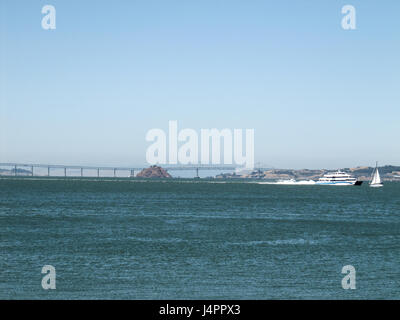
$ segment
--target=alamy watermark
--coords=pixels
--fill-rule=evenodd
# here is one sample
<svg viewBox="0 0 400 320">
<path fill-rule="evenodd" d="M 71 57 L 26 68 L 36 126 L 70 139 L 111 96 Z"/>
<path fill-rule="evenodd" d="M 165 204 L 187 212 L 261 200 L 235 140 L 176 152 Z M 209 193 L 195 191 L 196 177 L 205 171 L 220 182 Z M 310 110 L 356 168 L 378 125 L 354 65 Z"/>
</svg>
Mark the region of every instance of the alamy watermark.
<svg viewBox="0 0 400 320">
<path fill-rule="evenodd" d="M 341 21 L 341 25 L 344 30 L 356 30 L 356 8 L 352 5 L 344 5 L 341 10 L 341 12 L 344 16 Z M 56 8 L 52 5 L 46 5 L 42 7 L 41 13 L 46 15 L 42 19 L 41 23 L 43 30 L 56 30 Z"/>
<path fill-rule="evenodd" d="M 342 19 L 341 21 L 341 25 L 344 30 L 355 30 L 356 28 L 356 10 L 354 6 L 350 5 L 346 5 L 342 7 L 342 11 L 340 12 L 345 15 Z"/>
<path fill-rule="evenodd" d="M 42 14 L 44 14 L 46 15 L 42 18 L 41 25 L 44 30 L 55 30 L 56 28 L 56 10 L 54 6 L 52 5 L 46 5 L 42 7 Z"/>
<path fill-rule="evenodd" d="M 56 289 L 56 272 L 55 268 L 51 265 L 47 265 L 43 266 L 41 273 L 46 275 L 42 278 L 42 280 L 41 284 L 43 289 L 47 290 L 50 289 Z"/>
<path fill-rule="evenodd" d="M 179 164 L 186 165 L 190 164 L 194 165 L 198 164 L 205 165 L 211 164 L 215 165 L 219 164 L 244 166 L 248 169 L 254 169 L 254 129 L 245 129 L 245 140 L 243 137 L 243 129 L 201 129 L 199 134 L 196 130 L 188 128 L 178 131 L 178 122 L 174 120 L 169 122 L 168 137 L 164 130 L 155 128 L 148 131 L 146 135 L 146 141 L 153 142 L 147 149 L 146 154 L 146 161 L 150 164 L 167 164 L 174 165 Z"/>
<path fill-rule="evenodd" d="M 342 288 L 346 290 L 351 289 L 356 289 L 356 269 L 351 265 L 347 265 L 342 268 L 342 274 L 346 274 L 346 275 L 342 280 Z"/>
</svg>

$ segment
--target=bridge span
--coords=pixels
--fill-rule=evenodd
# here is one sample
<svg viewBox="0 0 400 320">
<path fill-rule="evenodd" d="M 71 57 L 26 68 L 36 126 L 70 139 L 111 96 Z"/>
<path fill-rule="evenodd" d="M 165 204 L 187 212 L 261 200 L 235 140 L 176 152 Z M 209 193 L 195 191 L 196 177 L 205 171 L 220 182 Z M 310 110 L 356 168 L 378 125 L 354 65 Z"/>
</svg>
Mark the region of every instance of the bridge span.
<svg viewBox="0 0 400 320">
<path fill-rule="evenodd" d="M 148 167 L 140 166 L 130 167 L 108 166 L 87 166 L 71 165 L 49 164 L 39 164 L 17 163 L 0 163 L 0 168 L 8 168 L 9 175 L 16 176 L 53 176 L 57 177 L 62 176 L 67 177 L 69 172 L 73 170 L 75 174 L 72 176 L 91 177 L 95 176 L 100 177 L 104 177 L 104 172 L 111 173 L 111 177 L 117 177 L 117 173 L 123 172 L 128 173 L 128 176 L 132 178 L 140 171 Z M 166 166 L 162 168 L 169 172 L 174 171 L 195 171 L 197 177 L 199 177 L 199 171 L 202 170 L 227 172 L 234 171 L 238 168 L 234 166 L 206 165 L 182 165 L 180 166 Z M 270 168 L 254 168 L 253 171 L 264 171 Z M 90 171 L 92 175 L 86 175 Z"/>
</svg>

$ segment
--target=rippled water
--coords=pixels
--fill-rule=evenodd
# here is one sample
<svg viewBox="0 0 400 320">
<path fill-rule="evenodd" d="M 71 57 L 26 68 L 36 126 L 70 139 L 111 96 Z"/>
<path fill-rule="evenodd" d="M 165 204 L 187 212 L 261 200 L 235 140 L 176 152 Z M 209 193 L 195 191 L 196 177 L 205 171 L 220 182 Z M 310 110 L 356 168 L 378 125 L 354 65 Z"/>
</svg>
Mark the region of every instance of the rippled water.
<svg viewBox="0 0 400 320">
<path fill-rule="evenodd" d="M 148 181 L 116 179 L 52 179 L 13 178 L 0 180 L 0 298 L 120 299 L 317 299 L 400 298 L 400 183 L 387 183 L 384 188 L 321 186 L 285 186 L 238 182 L 216 183 L 209 181 L 176 180 L 172 181 Z M 341 288 L 342 267 L 350 264 L 356 268 L 356 290 L 345 290 Z M 56 290 L 43 290 L 41 268 L 48 263 L 56 268 Z"/>
</svg>

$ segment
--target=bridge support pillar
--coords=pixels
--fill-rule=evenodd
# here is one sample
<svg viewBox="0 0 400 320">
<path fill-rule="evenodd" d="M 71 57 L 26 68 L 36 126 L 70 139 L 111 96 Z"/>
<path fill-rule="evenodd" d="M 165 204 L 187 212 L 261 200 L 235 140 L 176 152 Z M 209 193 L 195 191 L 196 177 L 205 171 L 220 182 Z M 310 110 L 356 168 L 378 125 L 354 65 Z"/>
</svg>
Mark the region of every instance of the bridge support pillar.
<svg viewBox="0 0 400 320">
<path fill-rule="evenodd" d="M 81 177 L 83 177 L 83 168 L 81 168 Z"/>
<path fill-rule="evenodd" d="M 14 175 L 17 176 L 17 165 L 15 165 L 14 168 Z"/>
<path fill-rule="evenodd" d="M 99 179 L 100 175 L 100 169 L 98 167 L 97 172 L 97 176 Z"/>
<path fill-rule="evenodd" d="M 65 166 L 64 168 L 64 177 L 68 176 L 67 175 L 67 170 Z"/>
<path fill-rule="evenodd" d="M 48 166 L 48 176 L 50 176 L 50 166 Z"/>
<path fill-rule="evenodd" d="M 35 167 L 31 166 L 31 176 L 34 176 L 34 168 Z"/>
</svg>

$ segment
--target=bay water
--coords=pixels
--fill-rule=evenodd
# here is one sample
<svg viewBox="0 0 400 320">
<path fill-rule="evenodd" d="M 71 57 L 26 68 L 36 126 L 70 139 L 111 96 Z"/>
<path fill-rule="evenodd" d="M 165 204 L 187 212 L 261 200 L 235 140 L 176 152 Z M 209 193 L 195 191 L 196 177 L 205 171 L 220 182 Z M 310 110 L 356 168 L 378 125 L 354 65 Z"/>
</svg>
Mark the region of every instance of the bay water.
<svg viewBox="0 0 400 320">
<path fill-rule="evenodd" d="M 370 188 L 365 183 L 362 187 L 272 185 L 243 181 L 196 180 L 186 179 L 166 180 L 47 178 L 0 178 L 0 299 L 400 299 L 400 183 L 389 182 L 382 188 Z M 56 290 L 45 290 L 41 287 L 43 265 L 52 265 L 56 270 Z M 341 283 L 346 274 L 340 273 L 345 265 L 353 265 L 356 271 L 356 289 L 344 290 Z"/>
</svg>

